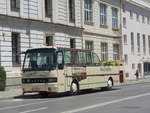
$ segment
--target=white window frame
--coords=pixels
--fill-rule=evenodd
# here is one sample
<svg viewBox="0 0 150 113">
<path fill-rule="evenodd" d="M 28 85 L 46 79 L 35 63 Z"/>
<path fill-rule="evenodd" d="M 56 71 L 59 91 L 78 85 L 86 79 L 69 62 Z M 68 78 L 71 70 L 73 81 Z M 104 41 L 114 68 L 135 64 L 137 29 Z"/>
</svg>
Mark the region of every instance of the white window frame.
<svg viewBox="0 0 150 113">
<path fill-rule="evenodd" d="M 112 28 L 114 29 L 118 29 L 118 9 L 113 7 L 112 8 Z"/>
<path fill-rule="evenodd" d="M 12 11 L 19 12 L 20 10 L 20 4 L 21 0 L 10 0 L 11 10 Z"/>
<path fill-rule="evenodd" d="M 107 6 L 104 4 L 100 3 L 100 25 L 102 25 L 106 26 L 107 24 Z"/>
<path fill-rule="evenodd" d="M 125 34 L 123 35 L 124 39 L 124 45 L 127 45 L 128 41 L 127 39 L 127 35 Z"/>
<path fill-rule="evenodd" d="M 150 34 L 148 37 L 148 43 L 149 53 L 150 55 Z"/>
<path fill-rule="evenodd" d="M 140 33 L 137 33 L 137 48 L 139 54 L 141 50 L 140 45 Z"/>
<path fill-rule="evenodd" d="M 84 13 L 84 19 L 85 23 L 92 23 L 93 19 L 93 13 L 92 4 L 92 0 L 84 0 Z M 85 2 L 85 1 L 89 1 L 87 2 Z M 87 3 L 87 4 L 86 5 L 86 3 Z"/>
<path fill-rule="evenodd" d="M 144 33 L 143 36 L 143 53 L 146 54 L 146 37 Z"/>
<path fill-rule="evenodd" d="M 119 44 L 113 44 L 113 60 L 116 61 L 120 59 L 119 52 Z"/>
<path fill-rule="evenodd" d="M 94 46 L 93 41 L 85 41 L 85 48 L 87 49 L 94 50 Z"/>
<path fill-rule="evenodd" d="M 131 53 L 134 53 L 134 34 L 135 33 L 131 32 Z"/>
<path fill-rule="evenodd" d="M 108 61 L 108 43 L 104 42 L 101 42 L 101 61 Z"/>
</svg>

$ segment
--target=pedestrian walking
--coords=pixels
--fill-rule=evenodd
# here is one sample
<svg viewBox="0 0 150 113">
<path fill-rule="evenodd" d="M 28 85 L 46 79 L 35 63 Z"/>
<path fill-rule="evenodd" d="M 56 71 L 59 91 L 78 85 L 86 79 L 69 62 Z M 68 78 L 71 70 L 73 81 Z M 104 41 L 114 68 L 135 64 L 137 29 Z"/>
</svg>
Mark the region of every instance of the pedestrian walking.
<svg viewBox="0 0 150 113">
<path fill-rule="evenodd" d="M 136 76 L 136 80 L 140 79 L 139 78 L 139 73 L 137 69 L 135 75 Z"/>
</svg>

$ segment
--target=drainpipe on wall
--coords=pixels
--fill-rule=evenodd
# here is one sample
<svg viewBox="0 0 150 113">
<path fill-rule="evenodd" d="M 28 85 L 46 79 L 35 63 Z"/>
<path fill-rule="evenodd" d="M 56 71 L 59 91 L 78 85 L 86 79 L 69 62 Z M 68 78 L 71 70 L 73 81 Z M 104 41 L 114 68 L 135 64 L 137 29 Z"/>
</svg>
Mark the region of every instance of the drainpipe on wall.
<svg viewBox="0 0 150 113">
<path fill-rule="evenodd" d="M 28 22 L 27 32 L 29 39 L 29 48 L 31 48 L 31 25 L 32 21 L 30 21 L 30 11 L 29 13 L 30 9 L 29 6 L 30 8 L 29 1 L 29 0 L 28 1 L 28 18 L 27 22 Z"/>
<path fill-rule="evenodd" d="M 82 32 L 81 30 L 82 43 L 82 50 L 84 47 L 84 43 L 83 34 L 84 30 L 83 25 L 83 0 L 80 0 L 80 4 L 81 4 L 80 8 L 81 12 L 80 10 L 81 20 L 81 26 Z"/>
<path fill-rule="evenodd" d="M 122 37 L 123 36 L 122 33 L 122 6 L 123 0 L 120 0 L 120 28 L 121 32 L 120 30 L 121 37 L 120 42 L 120 50 L 121 48 L 120 53 L 120 59 L 123 60 L 123 50 Z"/>
</svg>

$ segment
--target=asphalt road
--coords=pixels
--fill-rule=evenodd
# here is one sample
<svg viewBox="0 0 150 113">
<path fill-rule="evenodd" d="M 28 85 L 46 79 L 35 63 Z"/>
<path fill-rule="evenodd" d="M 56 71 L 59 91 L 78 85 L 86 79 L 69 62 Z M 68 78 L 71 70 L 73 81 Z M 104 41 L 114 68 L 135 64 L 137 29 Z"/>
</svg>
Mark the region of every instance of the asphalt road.
<svg viewBox="0 0 150 113">
<path fill-rule="evenodd" d="M 140 84 L 124 86 L 116 87 L 111 91 L 91 90 L 86 91 L 82 91 L 80 95 L 74 96 L 69 96 L 65 94 L 57 95 L 51 95 L 47 98 L 43 98 L 36 94 L 32 95 L 27 95 L 23 97 L 17 97 L 14 99 L 0 100 L 0 113 L 150 113 L 150 83 L 145 83 L 147 84 Z"/>
</svg>

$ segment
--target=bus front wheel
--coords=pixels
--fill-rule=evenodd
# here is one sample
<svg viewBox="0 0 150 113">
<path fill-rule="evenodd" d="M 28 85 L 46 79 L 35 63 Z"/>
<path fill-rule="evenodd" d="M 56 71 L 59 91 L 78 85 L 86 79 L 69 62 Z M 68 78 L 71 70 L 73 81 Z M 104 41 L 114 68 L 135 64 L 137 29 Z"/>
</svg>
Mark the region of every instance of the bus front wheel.
<svg viewBox="0 0 150 113">
<path fill-rule="evenodd" d="M 79 86 L 77 81 L 73 81 L 71 84 L 70 90 L 70 94 L 73 95 L 77 95 L 79 92 Z"/>
<path fill-rule="evenodd" d="M 113 80 L 111 79 L 110 78 L 107 82 L 107 90 L 112 90 L 113 84 Z"/>
</svg>

